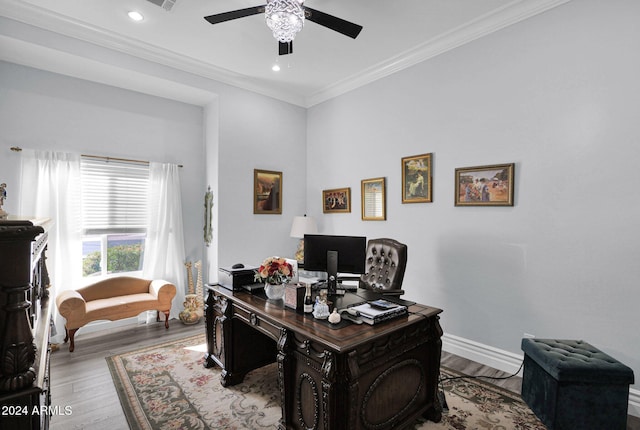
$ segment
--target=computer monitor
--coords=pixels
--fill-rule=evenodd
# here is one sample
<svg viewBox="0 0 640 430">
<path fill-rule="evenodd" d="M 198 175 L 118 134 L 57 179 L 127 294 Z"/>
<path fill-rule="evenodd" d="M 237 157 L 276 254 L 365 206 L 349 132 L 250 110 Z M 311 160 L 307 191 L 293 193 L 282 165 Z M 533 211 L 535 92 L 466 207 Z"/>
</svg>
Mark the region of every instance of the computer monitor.
<svg viewBox="0 0 640 430">
<path fill-rule="evenodd" d="M 321 271 L 326 272 L 330 275 L 340 273 L 363 274 L 365 270 L 366 248 L 366 237 L 356 236 L 314 235 L 308 234 L 304 236 L 304 270 L 313 271 Z M 329 267 L 328 263 L 332 263 L 333 267 Z M 329 273 L 335 270 L 338 273 Z"/>
</svg>

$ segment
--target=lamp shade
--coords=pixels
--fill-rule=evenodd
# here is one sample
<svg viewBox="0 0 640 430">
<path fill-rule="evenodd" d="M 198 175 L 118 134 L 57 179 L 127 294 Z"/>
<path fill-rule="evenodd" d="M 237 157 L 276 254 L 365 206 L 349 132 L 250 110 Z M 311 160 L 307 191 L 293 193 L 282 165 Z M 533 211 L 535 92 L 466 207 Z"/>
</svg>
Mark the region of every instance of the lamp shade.
<svg viewBox="0 0 640 430">
<path fill-rule="evenodd" d="M 317 225 L 315 220 L 313 217 L 309 217 L 305 216 L 298 216 L 294 217 L 290 233 L 290 236 L 294 238 L 304 238 L 304 234 L 316 234 L 318 230 L 317 229 Z"/>
</svg>

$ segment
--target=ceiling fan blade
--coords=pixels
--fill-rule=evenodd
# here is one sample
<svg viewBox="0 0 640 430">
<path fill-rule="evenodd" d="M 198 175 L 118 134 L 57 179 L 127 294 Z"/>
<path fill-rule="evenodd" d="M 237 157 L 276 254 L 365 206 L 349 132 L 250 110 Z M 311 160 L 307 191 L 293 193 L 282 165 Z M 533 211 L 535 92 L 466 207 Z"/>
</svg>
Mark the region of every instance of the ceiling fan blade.
<svg viewBox="0 0 640 430">
<path fill-rule="evenodd" d="M 211 15 L 203 18 L 209 22 L 209 23 L 214 24 L 245 17 L 258 14 L 265 12 L 265 5 L 260 5 L 262 6 L 257 6 L 223 13 Z"/>
<path fill-rule="evenodd" d="M 285 55 L 292 54 L 293 52 L 293 41 L 287 42 L 289 43 L 278 42 L 279 48 L 279 55 Z"/>
<path fill-rule="evenodd" d="M 354 39 L 358 36 L 363 27 L 342 19 L 308 7 L 304 5 L 305 13 L 305 18 L 320 25 L 324 26 Z"/>
</svg>

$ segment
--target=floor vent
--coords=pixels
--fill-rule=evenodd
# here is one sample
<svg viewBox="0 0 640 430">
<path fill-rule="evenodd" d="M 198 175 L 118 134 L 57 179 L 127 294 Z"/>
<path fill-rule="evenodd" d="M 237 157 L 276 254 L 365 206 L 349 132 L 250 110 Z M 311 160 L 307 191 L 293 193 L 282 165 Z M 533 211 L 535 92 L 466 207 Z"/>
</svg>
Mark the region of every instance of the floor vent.
<svg viewBox="0 0 640 430">
<path fill-rule="evenodd" d="M 165 10 L 170 11 L 174 6 L 177 0 L 147 0 L 150 2 L 165 9 Z"/>
</svg>

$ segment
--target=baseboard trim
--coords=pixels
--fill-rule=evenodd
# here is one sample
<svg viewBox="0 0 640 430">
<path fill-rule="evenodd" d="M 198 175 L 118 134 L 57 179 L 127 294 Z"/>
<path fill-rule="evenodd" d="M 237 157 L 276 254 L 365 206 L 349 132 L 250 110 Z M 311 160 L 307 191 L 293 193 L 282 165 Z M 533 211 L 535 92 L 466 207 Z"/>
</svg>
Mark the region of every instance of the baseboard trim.
<svg viewBox="0 0 640 430">
<path fill-rule="evenodd" d="M 628 414 L 636 417 L 640 417 L 640 390 L 630 389 L 629 398 L 629 403 Z"/>
<path fill-rule="evenodd" d="M 523 355 L 517 354 L 449 334 L 444 334 L 442 338 L 443 346 L 443 350 L 459 356 L 502 371 L 513 374 L 519 370 L 523 360 Z M 630 389 L 629 398 L 628 414 L 636 417 L 640 417 L 640 390 Z M 522 372 L 520 369 L 518 376 L 522 377 Z"/>
<path fill-rule="evenodd" d="M 462 357 L 491 367 L 509 373 L 514 374 L 519 370 L 523 360 L 523 355 L 516 354 L 453 335 L 444 334 L 442 338 L 443 346 L 443 350 Z M 521 376 L 521 370 L 518 375 Z"/>
</svg>

